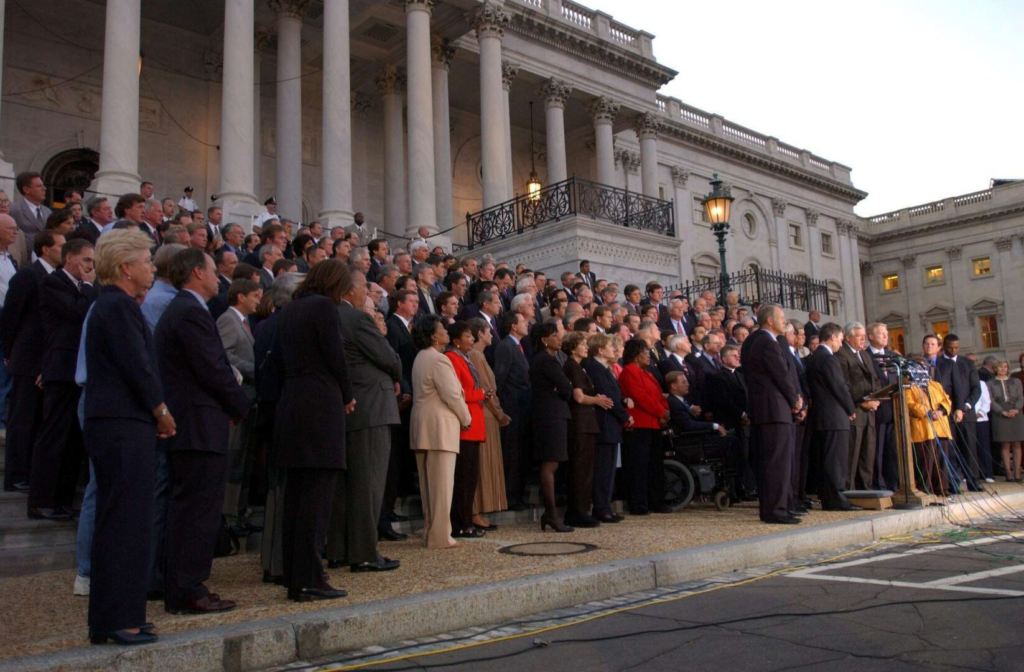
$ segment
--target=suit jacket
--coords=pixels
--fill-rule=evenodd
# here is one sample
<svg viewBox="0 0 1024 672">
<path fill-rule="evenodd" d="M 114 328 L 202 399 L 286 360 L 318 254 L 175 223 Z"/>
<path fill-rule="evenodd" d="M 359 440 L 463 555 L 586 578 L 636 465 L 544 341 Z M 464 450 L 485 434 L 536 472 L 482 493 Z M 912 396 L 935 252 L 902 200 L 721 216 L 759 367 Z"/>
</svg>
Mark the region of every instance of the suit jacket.
<svg viewBox="0 0 1024 672">
<path fill-rule="evenodd" d="M 812 335 L 813 336 L 818 335 L 820 330 L 818 326 L 814 323 L 808 320 L 805 325 L 805 336 L 808 341 Z"/>
<path fill-rule="evenodd" d="M 279 396 L 284 383 L 283 374 L 276 359 L 272 355 L 278 335 L 278 330 L 281 311 L 275 311 L 261 323 L 255 334 L 253 346 L 255 370 L 255 388 L 261 403 L 266 402 L 275 403 L 279 400 Z"/>
<path fill-rule="evenodd" d="M 698 400 L 696 403 L 703 406 L 704 401 L 707 394 L 709 384 L 708 381 L 715 376 L 722 367 L 720 365 L 716 367 L 712 362 L 709 355 L 701 351 L 694 351 L 684 359 L 693 370 L 695 374 L 695 379 L 691 379 L 691 395 Z"/>
<path fill-rule="evenodd" d="M 387 334 L 386 339 L 391 348 L 398 354 L 402 368 L 401 379 L 403 383 L 403 391 L 412 394 L 412 371 L 416 357 L 418 353 L 413 340 L 412 334 L 397 315 L 393 314 L 386 319 L 387 327 Z"/>
<path fill-rule="evenodd" d="M 275 279 L 271 271 L 258 265 L 259 273 L 259 279 L 260 285 L 264 292 L 269 291 L 272 287 L 274 279 Z"/>
<path fill-rule="evenodd" d="M 357 226 L 354 222 L 344 228 L 346 233 L 356 233 L 359 242 L 359 246 L 367 246 L 370 241 L 373 240 L 373 230 L 365 224 L 361 227 Z"/>
<path fill-rule="evenodd" d="M 536 354 L 530 365 L 530 378 L 533 395 L 532 414 L 532 422 L 542 424 L 554 423 L 560 420 L 569 420 L 571 416 L 568 401 L 572 393 L 572 385 L 558 360 L 545 351 Z"/>
<path fill-rule="evenodd" d="M 246 330 L 238 313 L 229 309 L 216 319 L 216 325 L 218 334 L 230 364 L 236 368 L 243 376 L 243 387 L 251 399 L 255 396 L 255 367 L 254 338 L 250 330 Z"/>
<path fill-rule="evenodd" d="M 668 392 L 664 384 L 664 380 L 671 371 L 679 371 L 686 375 L 687 379 L 690 383 L 690 390 L 687 396 L 690 404 L 702 405 L 701 391 L 698 387 L 697 382 L 697 373 L 692 364 L 685 358 L 680 362 L 674 355 L 668 355 L 658 361 L 658 366 L 664 391 Z"/>
<path fill-rule="evenodd" d="M 799 355 L 792 352 L 784 336 L 780 336 L 778 340 L 784 356 L 791 367 L 793 373 L 796 377 L 799 388 L 806 408 L 810 401 L 810 390 L 809 383 L 803 361 L 800 359 Z"/>
<path fill-rule="evenodd" d="M 214 321 L 207 308 L 191 293 L 182 289 L 168 306 L 157 325 L 154 338 L 168 408 L 175 419 L 176 434 L 163 442 L 167 451 L 194 451 L 227 453 L 229 420 L 246 417 L 250 403 L 248 397 L 238 384 L 232 371 Z"/>
<path fill-rule="evenodd" d="M 943 386 L 953 405 L 953 410 L 964 410 L 964 421 L 975 422 L 976 418 L 973 409 L 976 405 L 980 397 L 980 379 L 972 363 L 965 357 L 957 357 L 956 362 L 939 354 L 935 366 L 935 379 Z"/>
<path fill-rule="evenodd" d="M 670 414 L 670 427 L 676 432 L 707 432 L 714 431 L 714 423 L 696 419 L 687 404 L 674 395 L 670 395 L 668 399 Z"/>
<path fill-rule="evenodd" d="M 742 370 L 738 369 L 732 372 L 724 367 L 708 381 L 707 405 L 714 415 L 715 420 L 729 429 L 733 429 L 739 426 L 747 407 L 747 389 Z"/>
<path fill-rule="evenodd" d="M 662 333 L 666 331 L 673 333 L 678 333 L 673 324 L 670 316 L 666 312 L 664 315 L 660 315 L 657 325 Z M 680 319 L 680 323 L 683 329 L 683 333 L 688 336 L 692 329 L 687 325 L 684 314 L 683 319 Z"/>
<path fill-rule="evenodd" d="M 53 381 L 74 382 L 83 323 L 89 308 L 99 293 L 91 284 L 85 284 L 81 291 L 62 269 L 58 269 L 45 277 L 40 288 L 40 306 L 41 322 L 45 340 L 41 371 L 43 383 Z"/>
<path fill-rule="evenodd" d="M 494 372 L 497 391 L 503 410 L 513 418 L 519 419 L 525 410 L 524 405 L 529 404 L 529 397 L 531 386 L 529 367 L 528 361 L 524 353 L 512 338 L 507 337 L 499 342 L 495 349 L 495 359 Z"/>
<path fill-rule="evenodd" d="M 27 201 L 23 198 L 20 198 L 10 206 L 10 215 L 15 221 L 19 230 L 25 234 L 25 258 L 18 261 L 23 265 L 29 265 L 35 236 L 45 228 L 45 224 L 51 213 L 51 209 L 42 204 L 38 207 L 42 218 L 37 218 L 33 213 Z"/>
<path fill-rule="evenodd" d="M 10 281 L 3 311 L 0 315 L 0 340 L 10 373 L 14 375 L 35 377 L 40 374 L 45 341 L 40 310 L 41 284 L 48 274 L 41 262 L 38 260 L 17 271 Z"/>
<path fill-rule="evenodd" d="M 383 264 L 375 258 L 371 256 L 370 264 L 370 268 L 366 275 L 367 281 L 372 282 L 378 282 Z"/>
<path fill-rule="evenodd" d="M 890 423 L 894 422 L 892 401 L 887 399 L 881 402 L 879 407 L 875 413 L 875 417 L 876 423 Z M 881 363 L 871 355 L 870 347 L 864 352 L 871 356 L 880 387 L 885 387 L 895 381 L 894 375 L 887 373 Z M 885 355 L 899 355 L 896 352 L 886 349 L 883 351 Z"/>
<path fill-rule="evenodd" d="M 741 357 L 747 389 L 747 402 L 748 414 L 752 424 L 793 423 L 792 408 L 796 406 L 800 392 L 790 375 L 779 343 L 768 329 L 758 329 L 745 340 L 741 349 Z"/>
<path fill-rule="evenodd" d="M 472 425 L 472 417 L 464 396 L 463 387 L 458 378 L 453 364 L 449 358 L 432 347 L 428 347 L 417 354 L 412 372 L 413 396 L 414 400 L 410 423 L 410 447 L 414 450 L 438 450 L 459 453 L 460 427 Z"/>
<path fill-rule="evenodd" d="M 347 418 L 347 431 L 354 431 L 374 427 L 400 424 L 399 410 L 393 383 L 401 381 L 403 372 L 401 359 L 379 330 L 373 317 L 343 301 L 338 309 L 353 392 L 357 402 L 355 410 Z"/>
<path fill-rule="evenodd" d="M 417 291 L 419 298 L 418 310 L 417 315 L 438 314 L 432 297 L 429 291 L 425 293 L 418 285 L 417 287 Z"/>
<path fill-rule="evenodd" d="M 76 239 L 84 239 L 95 245 L 100 236 L 102 229 L 96 222 L 87 217 L 83 217 L 76 229 L 67 236 L 67 240 Z"/>
<path fill-rule="evenodd" d="M 581 280 L 593 291 L 597 281 L 595 272 L 591 272 L 584 274 L 581 272 L 576 272 L 575 277 Z"/>
<path fill-rule="evenodd" d="M 318 295 L 307 295 L 293 300 L 280 312 L 272 355 L 281 374 L 283 386 L 276 408 L 274 431 L 274 453 L 278 468 L 346 469 L 346 415 L 343 409 L 354 397 L 337 306 L 329 298 Z"/>
<path fill-rule="evenodd" d="M 602 394 L 610 398 L 614 404 L 612 408 L 608 410 L 595 406 L 599 432 L 595 441 L 604 444 L 621 444 L 624 424 L 628 423 L 630 417 L 624 406 L 621 389 L 610 367 L 605 366 L 594 358 L 590 358 L 584 361 L 586 371 L 593 383 L 596 394 Z"/>
<path fill-rule="evenodd" d="M 848 388 L 857 408 L 857 415 L 853 423 L 854 427 L 875 426 L 874 413 L 863 409 L 858 405 L 864 398 L 880 387 L 874 366 L 870 361 L 866 350 L 861 352 L 860 360 L 854 351 L 844 343 L 835 355 L 838 359 Z"/>
<path fill-rule="evenodd" d="M 860 414 L 861 410 L 856 407 L 845 380 L 838 358 L 820 345 L 807 359 L 807 375 L 811 390 L 811 398 L 814 410 L 812 417 L 812 428 L 817 431 L 849 431 L 851 424 L 849 417 L 855 413 Z"/>
</svg>

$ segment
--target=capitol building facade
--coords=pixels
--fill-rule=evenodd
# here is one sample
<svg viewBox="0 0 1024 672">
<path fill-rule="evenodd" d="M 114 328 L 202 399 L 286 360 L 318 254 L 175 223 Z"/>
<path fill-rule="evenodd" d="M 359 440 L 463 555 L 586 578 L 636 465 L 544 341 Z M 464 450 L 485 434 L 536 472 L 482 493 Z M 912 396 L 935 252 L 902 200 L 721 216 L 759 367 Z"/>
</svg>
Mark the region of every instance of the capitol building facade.
<svg viewBox="0 0 1024 672">
<path fill-rule="evenodd" d="M 140 179 L 155 183 L 157 196 L 178 199 L 188 184 L 198 205 L 222 205 L 226 220 L 247 224 L 272 195 L 282 216 L 345 225 L 360 210 L 368 225 L 399 242 L 422 226 L 457 248 L 554 273 L 576 268 L 586 258 L 599 278 L 691 288 L 714 282 L 721 270 L 717 243 L 700 205 L 716 173 L 734 197 L 726 257 L 728 272 L 755 279 L 749 299 L 787 292 L 794 315 L 818 307 L 829 321 L 885 319 L 911 352 L 924 334 L 942 327 L 959 332 L 967 351 L 1015 354 L 1022 346 L 1021 302 L 1011 289 L 1024 278 L 1023 189 L 1012 181 L 972 195 L 866 219 L 853 214 L 866 192 L 854 186 L 848 166 L 657 93 L 678 73 L 655 59 L 655 35 L 568 0 L 104 0 L 39 0 L 5 7 L 0 178 L 30 169 L 41 173 L 56 203 L 70 186 L 114 195 L 137 190 Z"/>
</svg>

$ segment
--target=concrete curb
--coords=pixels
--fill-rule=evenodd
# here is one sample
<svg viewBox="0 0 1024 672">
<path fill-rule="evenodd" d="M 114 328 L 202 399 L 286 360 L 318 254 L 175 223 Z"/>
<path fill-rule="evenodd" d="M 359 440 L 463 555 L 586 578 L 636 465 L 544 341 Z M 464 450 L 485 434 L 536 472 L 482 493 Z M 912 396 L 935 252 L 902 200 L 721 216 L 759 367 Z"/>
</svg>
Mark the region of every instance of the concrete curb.
<svg viewBox="0 0 1024 672">
<path fill-rule="evenodd" d="M 1024 492 L 1001 498 L 986 497 L 973 506 L 969 504 L 912 511 L 892 511 L 825 525 L 545 574 L 285 617 L 272 618 L 163 636 L 156 645 L 134 649 L 118 647 L 86 647 L 0 662 L 0 671 L 68 670 L 190 672 L 218 671 L 243 672 L 307 660 L 377 644 L 416 638 L 524 617 L 533 614 L 710 576 L 725 571 L 741 570 L 939 525 L 949 519 L 970 520 L 991 512 L 1024 506 Z"/>
</svg>

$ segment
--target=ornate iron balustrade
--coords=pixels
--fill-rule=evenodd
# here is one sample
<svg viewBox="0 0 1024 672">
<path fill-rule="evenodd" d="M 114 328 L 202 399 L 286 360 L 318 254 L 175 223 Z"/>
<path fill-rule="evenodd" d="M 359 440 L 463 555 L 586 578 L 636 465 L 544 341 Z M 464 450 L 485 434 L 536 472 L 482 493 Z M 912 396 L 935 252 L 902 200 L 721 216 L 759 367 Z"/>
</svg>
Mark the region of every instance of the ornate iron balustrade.
<svg viewBox="0 0 1024 672">
<path fill-rule="evenodd" d="M 467 213 L 466 220 L 468 245 L 470 249 L 493 240 L 499 240 L 551 221 L 557 221 L 565 217 L 580 214 L 607 221 L 621 226 L 650 231 L 668 236 L 675 236 L 673 202 L 659 199 L 578 178 L 572 178 L 544 187 L 535 196 L 523 195 L 475 213 Z"/>
<path fill-rule="evenodd" d="M 830 314 L 829 293 L 827 281 L 814 280 L 802 275 L 791 274 L 777 271 L 759 269 L 729 274 L 728 279 L 728 290 L 737 292 L 741 305 L 774 303 L 784 308 L 805 311 L 817 310 L 824 314 Z M 679 290 L 692 301 L 706 291 L 710 291 L 717 297 L 721 295 L 722 281 L 720 277 L 666 287 L 663 302 L 668 303 L 671 292 Z"/>
</svg>

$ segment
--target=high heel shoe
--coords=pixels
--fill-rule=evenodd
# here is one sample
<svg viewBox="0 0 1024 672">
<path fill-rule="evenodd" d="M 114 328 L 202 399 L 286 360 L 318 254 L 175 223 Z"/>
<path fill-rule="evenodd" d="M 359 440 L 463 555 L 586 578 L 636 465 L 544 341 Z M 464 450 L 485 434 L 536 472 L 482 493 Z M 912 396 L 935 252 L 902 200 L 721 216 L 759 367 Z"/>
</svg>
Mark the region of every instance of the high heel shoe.
<svg viewBox="0 0 1024 672">
<path fill-rule="evenodd" d="M 575 532 L 574 528 L 563 524 L 562 521 L 553 516 L 542 515 L 541 520 L 542 533 L 549 525 L 556 533 L 566 533 Z"/>
<path fill-rule="evenodd" d="M 141 645 L 151 643 L 158 640 L 158 636 L 149 631 L 140 628 L 140 632 L 136 633 L 130 633 L 124 630 L 108 632 L 96 632 L 90 634 L 90 642 L 94 645 L 100 645 L 105 643 L 109 640 L 116 644 L 125 646 L 132 645 Z"/>
</svg>

